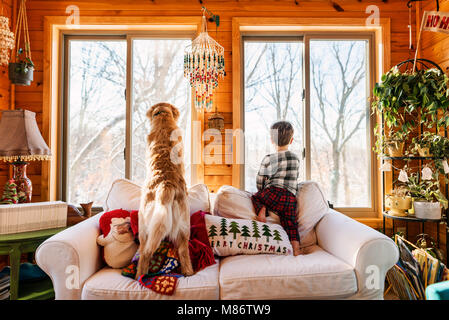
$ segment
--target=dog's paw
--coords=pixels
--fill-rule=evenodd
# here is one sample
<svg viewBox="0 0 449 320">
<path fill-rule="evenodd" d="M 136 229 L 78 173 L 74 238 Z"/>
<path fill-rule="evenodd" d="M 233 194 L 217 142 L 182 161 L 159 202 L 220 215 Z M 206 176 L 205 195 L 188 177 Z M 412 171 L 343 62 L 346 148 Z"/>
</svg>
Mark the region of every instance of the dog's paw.
<svg viewBox="0 0 449 320">
<path fill-rule="evenodd" d="M 181 267 L 181 271 L 184 276 L 190 276 L 194 274 L 194 272 L 192 267 L 191 265 L 189 266 Z"/>
</svg>

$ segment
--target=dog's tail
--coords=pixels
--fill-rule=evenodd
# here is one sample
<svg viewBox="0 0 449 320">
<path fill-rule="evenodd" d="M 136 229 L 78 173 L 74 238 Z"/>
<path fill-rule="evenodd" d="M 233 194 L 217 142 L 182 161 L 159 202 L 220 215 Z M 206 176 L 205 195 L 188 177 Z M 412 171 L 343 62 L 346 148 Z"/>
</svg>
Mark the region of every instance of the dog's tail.
<svg viewBox="0 0 449 320">
<path fill-rule="evenodd" d="M 150 260 L 164 238 L 167 237 L 172 229 L 173 221 L 172 206 L 175 195 L 175 189 L 169 185 L 161 184 L 156 191 L 154 202 L 150 205 L 145 206 L 144 210 L 152 210 L 151 213 L 144 212 L 145 216 L 151 216 L 150 223 L 147 227 L 147 231 L 139 230 L 140 246 L 139 250 L 140 254 L 136 278 L 140 275 L 147 273 Z M 143 226 L 138 227 L 142 228 Z"/>
<path fill-rule="evenodd" d="M 157 240 L 162 241 L 170 232 L 172 228 L 173 222 L 172 206 L 174 201 L 175 193 L 173 186 L 166 184 L 161 184 L 157 189 L 155 195 L 155 199 L 153 208 L 153 212 L 151 216 L 151 229 L 149 233 L 154 237 L 148 241 Z"/>
</svg>

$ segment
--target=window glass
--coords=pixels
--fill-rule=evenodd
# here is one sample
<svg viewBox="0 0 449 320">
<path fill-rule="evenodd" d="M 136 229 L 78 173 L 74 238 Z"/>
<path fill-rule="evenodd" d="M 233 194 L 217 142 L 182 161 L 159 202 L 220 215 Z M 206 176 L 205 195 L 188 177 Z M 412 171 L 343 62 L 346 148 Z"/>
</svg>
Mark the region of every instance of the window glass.
<svg viewBox="0 0 449 320">
<path fill-rule="evenodd" d="M 94 201 L 94 206 L 101 206 L 113 180 L 125 177 L 125 162 L 124 158 L 126 111 L 125 89 L 126 83 L 126 41 L 90 41 L 70 40 L 69 45 L 68 105 L 67 130 L 67 202 L 75 204 Z"/>
<path fill-rule="evenodd" d="M 276 151 L 270 140 L 270 126 L 278 120 L 287 120 L 294 126 L 294 141 L 289 150 L 295 152 L 302 160 L 303 140 L 303 130 L 302 117 L 303 101 L 302 97 L 303 93 L 303 43 L 299 41 L 259 41 L 249 40 L 244 42 L 244 112 L 245 148 L 245 190 L 256 192 L 256 176 L 263 158 L 267 154 Z M 304 178 L 301 170 L 300 181 Z"/>
<path fill-rule="evenodd" d="M 311 179 L 317 181 L 321 185 L 330 201 L 336 207 L 371 207 L 370 141 L 368 77 L 368 64 L 367 60 L 368 40 L 310 40 L 310 73 L 311 157 Z"/>
<path fill-rule="evenodd" d="M 178 125 L 184 132 L 183 140 L 184 148 L 186 179 L 188 185 L 190 181 L 191 163 L 190 143 L 191 111 L 191 90 L 188 82 L 184 77 L 183 70 L 184 49 L 191 43 L 191 39 L 134 39 L 133 44 L 133 56 L 132 61 L 133 65 L 132 105 L 132 179 L 138 183 L 143 183 L 145 179 L 145 161 L 146 139 L 150 129 L 146 113 L 151 106 L 160 102 L 168 102 L 177 107 L 180 112 Z"/>
</svg>

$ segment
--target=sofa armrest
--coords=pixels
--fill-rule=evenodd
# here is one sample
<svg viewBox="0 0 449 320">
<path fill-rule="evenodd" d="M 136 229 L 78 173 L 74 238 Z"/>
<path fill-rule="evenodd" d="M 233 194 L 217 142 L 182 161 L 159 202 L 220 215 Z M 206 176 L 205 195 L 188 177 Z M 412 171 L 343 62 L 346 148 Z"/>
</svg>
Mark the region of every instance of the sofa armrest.
<svg viewBox="0 0 449 320">
<path fill-rule="evenodd" d="M 316 227 L 316 232 L 318 244 L 323 249 L 342 260 L 354 268 L 357 280 L 358 292 L 351 298 L 358 299 L 383 299 L 385 277 L 387 272 L 399 259 L 399 251 L 395 243 L 391 239 L 377 231 L 342 214 L 332 209 L 320 220 Z"/>
<path fill-rule="evenodd" d="M 102 267 L 103 262 L 100 256 L 100 249 L 96 242 L 99 233 L 99 220 L 102 214 L 100 213 L 75 225 L 53 236 L 42 243 L 38 248 L 36 252 L 36 261 L 40 268 L 49 275 L 52 281 L 55 292 L 55 299 L 72 300 L 81 298 L 81 292 L 85 281 Z"/>
</svg>

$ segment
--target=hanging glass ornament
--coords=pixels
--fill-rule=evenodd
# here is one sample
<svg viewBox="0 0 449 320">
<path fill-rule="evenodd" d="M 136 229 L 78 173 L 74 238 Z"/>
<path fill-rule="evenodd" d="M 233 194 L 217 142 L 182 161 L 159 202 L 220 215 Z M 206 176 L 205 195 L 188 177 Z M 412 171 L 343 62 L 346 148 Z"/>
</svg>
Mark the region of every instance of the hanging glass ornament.
<svg viewBox="0 0 449 320">
<path fill-rule="evenodd" d="M 4 16 L 0 16 L 0 65 L 7 65 L 9 62 L 10 52 L 14 47 L 15 42 L 15 38 L 14 33 L 10 31 L 9 24 L 9 18 Z M 3 12 L 3 7 L 2 10 Z"/>
<path fill-rule="evenodd" d="M 186 48 L 184 58 L 184 76 L 189 80 L 191 87 L 195 90 L 194 99 L 195 107 L 199 110 L 205 109 L 209 111 L 212 107 L 213 101 L 212 101 L 214 90 L 217 88 L 219 79 L 222 79 L 225 75 L 224 48 L 208 35 L 207 30 L 207 24 L 203 8 L 202 25 L 202 30 L 197 38 L 192 41 L 192 45 Z"/>
<path fill-rule="evenodd" d="M 405 183 L 406 182 L 408 182 L 408 177 L 407 172 L 403 169 L 401 169 L 399 175 L 398 180 Z"/>
<path fill-rule="evenodd" d="M 433 179 L 432 175 L 432 171 L 429 167 L 425 166 L 422 170 L 422 179 L 425 180 L 431 180 Z"/>
<path fill-rule="evenodd" d="M 449 173 L 449 166 L 446 159 L 442 161 L 443 165 L 443 169 L 445 174 Z"/>
<path fill-rule="evenodd" d="M 386 171 L 384 172 L 391 171 L 392 171 L 392 166 L 390 162 L 389 161 L 385 161 L 382 165 L 380 169 L 382 171 Z"/>
</svg>

